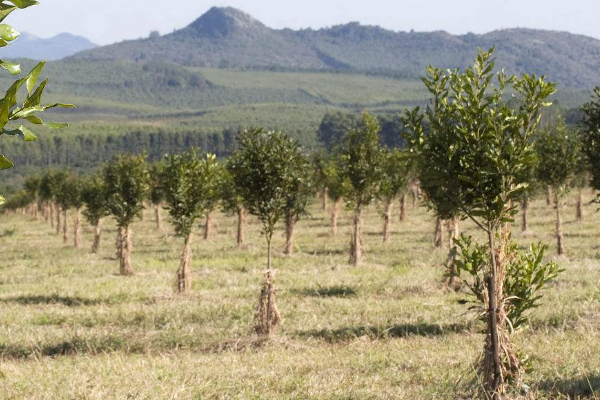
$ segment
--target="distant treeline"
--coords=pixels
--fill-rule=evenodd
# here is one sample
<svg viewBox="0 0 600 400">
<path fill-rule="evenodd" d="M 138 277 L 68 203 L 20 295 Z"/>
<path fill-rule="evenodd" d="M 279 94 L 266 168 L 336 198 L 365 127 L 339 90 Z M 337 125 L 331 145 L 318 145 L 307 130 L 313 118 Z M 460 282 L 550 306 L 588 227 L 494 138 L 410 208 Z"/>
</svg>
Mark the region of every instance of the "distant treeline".
<svg viewBox="0 0 600 400">
<path fill-rule="evenodd" d="M 145 151 L 150 160 L 157 160 L 168 153 L 178 153 L 187 148 L 194 147 L 213 153 L 221 157 L 227 155 L 235 144 L 235 136 L 238 131 L 228 130 L 218 133 L 209 133 L 198 131 L 183 131 L 151 130 L 143 129 L 120 134 L 84 134 L 64 136 L 58 134 L 51 136 L 40 136 L 36 142 L 24 143 L 18 140 L 6 140 L 3 144 L 3 152 L 10 155 L 11 159 L 16 165 L 46 167 L 58 166 L 76 169 L 89 169 L 112 158 L 115 154 L 126 153 L 138 154 Z"/>
<path fill-rule="evenodd" d="M 32 173 L 39 168 L 57 167 L 84 173 L 99 166 L 117 154 L 125 153 L 136 154 L 145 152 L 150 161 L 160 160 L 165 154 L 179 153 L 193 146 L 201 151 L 215 154 L 220 158 L 227 157 L 237 146 L 236 137 L 241 129 L 227 129 L 221 132 L 208 132 L 196 129 L 170 129 L 145 127 L 125 132 L 119 131 L 109 133 L 89 132 L 73 135 L 63 135 L 59 132 L 51 136 L 39 135 L 38 141 L 25 143 L 16 138 L 2 142 L 2 153 L 10 156 L 16 167 L 4 173 L 0 187 L 6 194 L 20 188 L 22 184 L 22 177 Z M 325 114 L 315 135 L 314 144 L 307 147 L 316 148 L 321 147 L 331 152 L 340 142 L 347 130 L 359 127 L 362 119 L 360 112 L 331 112 Z M 404 142 L 400 133 L 404 129 L 400 112 L 388 112 L 377 115 L 382 129 L 380 135 L 381 144 L 391 148 L 403 148 Z M 545 113 L 544 119 L 546 124 L 553 125 L 558 116 L 562 115 L 569 125 L 578 125 L 581 117 L 578 110 L 562 110 L 556 106 Z"/>
</svg>

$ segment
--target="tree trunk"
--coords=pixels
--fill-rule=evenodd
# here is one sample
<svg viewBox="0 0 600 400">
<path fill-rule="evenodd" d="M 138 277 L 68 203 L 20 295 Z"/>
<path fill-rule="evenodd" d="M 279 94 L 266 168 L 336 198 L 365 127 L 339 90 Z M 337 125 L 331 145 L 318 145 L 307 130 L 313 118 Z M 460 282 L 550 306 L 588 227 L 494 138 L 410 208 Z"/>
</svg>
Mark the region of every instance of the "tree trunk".
<svg viewBox="0 0 600 400">
<path fill-rule="evenodd" d="M 402 222 L 406 220 L 407 207 L 407 203 L 406 194 L 402 194 L 400 201 L 400 207 L 399 220 Z"/>
<path fill-rule="evenodd" d="M 459 239 L 460 233 L 460 228 L 459 224 L 460 220 L 458 217 L 454 217 L 449 223 L 449 252 L 448 257 L 446 263 L 446 268 L 448 273 L 447 286 L 450 287 L 454 285 L 455 279 L 455 263 L 456 257 L 458 253 L 458 249 L 455 240 Z"/>
<path fill-rule="evenodd" d="M 237 231 L 237 247 L 241 247 L 245 241 L 245 232 L 247 212 L 245 208 L 244 207 L 240 207 L 237 211 L 238 218 Z"/>
<path fill-rule="evenodd" d="M 276 291 L 275 287 L 273 274 L 269 267 L 265 275 L 265 281 L 261 290 L 258 308 L 256 314 L 256 323 L 255 330 L 258 335 L 269 337 L 281 323 L 281 317 L 278 309 L 276 305 Z"/>
<path fill-rule="evenodd" d="M 180 266 L 177 272 L 177 289 L 178 293 L 183 294 L 189 294 L 191 289 L 191 265 L 192 255 L 191 244 L 193 235 L 191 231 L 189 232 L 185 240 L 185 243 L 180 262 Z"/>
<path fill-rule="evenodd" d="M 522 232 L 524 232 L 528 231 L 528 217 L 530 205 L 530 202 L 528 197 L 527 197 L 523 199 L 522 204 Z"/>
<path fill-rule="evenodd" d="M 208 212 L 206 216 L 205 228 L 204 233 L 204 240 L 208 240 L 211 238 L 212 234 L 212 229 L 213 225 L 212 220 L 212 212 Z"/>
<path fill-rule="evenodd" d="M 496 286 L 497 272 L 496 247 L 495 249 L 494 238 L 495 230 L 490 225 L 488 228 L 488 241 L 491 257 L 491 269 L 490 274 L 487 280 L 488 298 L 488 336 L 486 342 L 486 348 L 485 355 L 486 361 L 484 364 L 486 381 L 485 382 L 486 387 L 493 400 L 500 400 L 502 389 L 502 371 L 500 355 L 498 324 L 498 294 Z"/>
<path fill-rule="evenodd" d="M 93 254 L 98 254 L 100 249 L 101 237 L 102 218 L 101 220 L 100 218 L 96 223 L 95 227 L 94 242 L 93 240 L 92 250 L 91 250 Z"/>
<path fill-rule="evenodd" d="M 327 211 L 328 205 L 328 197 L 329 189 L 326 187 L 325 187 L 322 194 L 322 207 L 323 211 Z"/>
<path fill-rule="evenodd" d="M 412 206 L 413 208 L 416 206 L 416 202 L 418 198 L 418 185 L 415 183 L 414 182 L 411 186 L 412 196 Z"/>
<path fill-rule="evenodd" d="M 561 204 L 559 203 L 559 199 L 558 194 L 555 193 L 555 198 L 556 220 L 556 227 L 557 247 L 557 251 L 558 255 L 562 255 L 565 253 L 564 244 L 564 238 L 562 228 L 562 221 L 560 212 Z"/>
<path fill-rule="evenodd" d="M 582 221 L 583 219 L 583 193 L 582 189 L 579 189 L 576 202 L 576 220 L 578 221 Z"/>
<path fill-rule="evenodd" d="M 336 237 L 338 229 L 338 224 L 339 206 L 340 200 L 338 200 L 334 202 L 333 207 L 331 213 L 331 223 L 332 235 Z"/>
<path fill-rule="evenodd" d="M 51 228 L 54 229 L 55 227 L 55 206 L 54 204 L 50 204 L 49 207 L 49 216 Z"/>
<path fill-rule="evenodd" d="M 284 255 L 293 255 L 294 239 L 294 233 L 295 225 L 297 221 L 293 215 L 288 215 L 286 219 L 285 227 L 286 237 L 286 242 L 284 250 Z"/>
<path fill-rule="evenodd" d="M 547 195 L 546 202 L 548 206 L 552 205 L 552 190 L 551 186 L 548 185 L 547 188 Z"/>
<path fill-rule="evenodd" d="M 434 234 L 434 243 L 436 248 L 441 248 L 443 245 L 443 225 L 444 221 L 442 219 L 438 218 L 436 220 L 436 226 Z"/>
<path fill-rule="evenodd" d="M 362 208 L 358 207 L 355 212 L 351 244 L 351 249 L 350 264 L 354 266 L 358 266 L 363 258 L 362 228 Z"/>
<path fill-rule="evenodd" d="M 44 202 L 44 207 L 43 209 L 45 223 L 46 221 L 47 223 L 50 218 L 50 214 L 49 207 L 48 203 Z"/>
<path fill-rule="evenodd" d="M 161 206 L 160 204 L 156 204 L 155 207 L 155 212 L 156 226 L 158 231 L 161 231 L 162 229 L 162 221 L 161 210 Z"/>
<path fill-rule="evenodd" d="M 131 229 L 128 225 L 127 227 L 120 227 L 120 234 L 121 235 L 120 242 L 120 249 L 119 253 L 120 263 L 120 275 L 133 275 L 133 271 L 131 263 L 131 250 L 132 246 L 131 235 Z"/>
<path fill-rule="evenodd" d="M 80 233 L 81 227 L 81 211 L 80 209 L 76 209 L 75 221 L 74 226 L 74 247 L 77 249 L 81 248 L 81 231 Z"/>
<path fill-rule="evenodd" d="M 382 239 L 383 243 L 388 243 L 390 240 L 390 226 L 392 215 L 392 213 L 393 199 L 388 199 L 386 203 L 386 207 L 384 216 L 383 237 Z"/>
<path fill-rule="evenodd" d="M 65 209 L 63 212 L 63 242 L 66 243 L 68 242 L 68 210 Z"/>
<path fill-rule="evenodd" d="M 60 206 L 56 207 L 56 234 L 59 235 L 61 231 L 62 225 L 62 211 Z"/>
</svg>

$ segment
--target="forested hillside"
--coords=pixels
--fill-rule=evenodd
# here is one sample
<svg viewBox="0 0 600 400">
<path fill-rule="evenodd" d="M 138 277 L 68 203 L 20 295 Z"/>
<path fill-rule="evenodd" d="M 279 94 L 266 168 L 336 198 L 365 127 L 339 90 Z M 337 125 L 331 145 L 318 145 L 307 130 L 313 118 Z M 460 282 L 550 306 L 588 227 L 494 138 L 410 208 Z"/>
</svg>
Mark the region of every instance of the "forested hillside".
<svg viewBox="0 0 600 400">
<path fill-rule="evenodd" d="M 351 23 L 318 30 L 307 29 L 302 31 L 272 29 L 239 10 L 231 8 L 213 8 L 185 28 L 164 36 L 154 35 L 145 39 L 128 41 L 79 53 L 74 58 L 92 60 L 126 60 L 140 62 L 161 59 L 188 66 L 231 68 L 266 68 L 290 70 L 349 71 L 376 74 L 382 74 L 412 79 L 419 78 L 427 65 L 432 64 L 451 68 L 468 66 L 477 47 L 488 48 L 495 45 L 497 57 L 510 73 L 526 72 L 546 75 L 564 87 L 588 88 L 596 78 L 600 65 L 600 41 L 588 37 L 561 32 L 524 29 L 511 29 L 496 31 L 482 35 L 470 34 L 457 36 L 444 32 L 396 32 L 377 27 Z"/>
</svg>

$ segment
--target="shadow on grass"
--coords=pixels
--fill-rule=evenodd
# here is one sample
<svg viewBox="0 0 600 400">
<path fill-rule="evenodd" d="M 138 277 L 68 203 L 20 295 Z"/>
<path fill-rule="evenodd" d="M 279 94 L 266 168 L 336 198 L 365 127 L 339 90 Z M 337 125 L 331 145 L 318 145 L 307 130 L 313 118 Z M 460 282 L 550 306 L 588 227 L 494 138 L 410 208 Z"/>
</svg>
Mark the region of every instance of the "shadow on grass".
<svg viewBox="0 0 600 400">
<path fill-rule="evenodd" d="M 335 285 L 333 286 L 325 287 L 307 288 L 300 290 L 295 290 L 293 291 L 303 296 L 316 297 L 356 297 L 358 294 L 357 290 L 349 286 L 343 285 Z"/>
<path fill-rule="evenodd" d="M 0 298 L 0 303 L 13 303 L 23 305 L 49 305 L 58 304 L 70 307 L 85 306 L 90 306 L 104 304 L 112 304 L 124 299 L 113 298 L 115 299 L 101 298 L 95 299 L 85 298 L 78 296 L 63 296 L 56 294 L 52 294 L 50 295 L 29 295 L 12 297 Z"/>
<path fill-rule="evenodd" d="M 205 354 L 228 352 L 236 352 L 260 348 L 268 344 L 271 339 L 264 337 L 257 336 L 243 337 L 221 341 L 215 341 L 203 343 L 198 343 L 193 340 L 189 341 L 182 338 L 176 341 L 145 341 L 129 337 L 108 335 L 104 337 L 89 338 L 73 337 L 67 340 L 50 343 L 23 344 L 19 343 L 0 343 L 0 359 L 23 359 L 43 357 L 56 357 L 80 355 L 88 355 L 92 356 L 119 352 L 127 354 L 146 354 L 153 351 L 171 351 L 185 349 Z"/>
<path fill-rule="evenodd" d="M 345 249 L 317 249 L 312 251 L 308 251 L 305 253 L 314 256 L 323 256 L 336 255 L 340 255 L 347 254 L 349 250 Z"/>
<path fill-rule="evenodd" d="M 467 330 L 468 326 L 464 324 L 452 324 L 444 325 L 424 323 L 409 324 L 390 325 L 389 327 L 373 326 L 344 327 L 336 329 L 310 330 L 296 332 L 298 336 L 304 338 L 310 337 L 323 340 L 332 343 L 350 341 L 357 338 L 366 337 L 373 339 L 378 339 L 401 338 L 413 336 L 440 336 L 451 333 L 461 332 Z"/>
<path fill-rule="evenodd" d="M 36 356 L 49 357 L 65 356 L 69 355 L 86 354 L 94 355 L 119 351 L 125 351 L 129 353 L 141 353 L 144 349 L 139 346 L 133 345 L 125 338 L 110 336 L 109 337 L 89 339 L 77 338 L 72 338 L 69 340 L 52 343 L 43 343 L 31 345 L 21 344 L 0 344 L 0 357 L 8 359 L 22 359 Z"/>
<path fill-rule="evenodd" d="M 551 380 L 549 379 L 542 382 L 538 385 L 538 390 L 547 392 L 553 396 L 558 396 L 559 395 L 566 398 L 581 399 L 600 399 L 600 375 L 593 375 L 589 376 L 581 376 L 564 379 Z"/>
</svg>

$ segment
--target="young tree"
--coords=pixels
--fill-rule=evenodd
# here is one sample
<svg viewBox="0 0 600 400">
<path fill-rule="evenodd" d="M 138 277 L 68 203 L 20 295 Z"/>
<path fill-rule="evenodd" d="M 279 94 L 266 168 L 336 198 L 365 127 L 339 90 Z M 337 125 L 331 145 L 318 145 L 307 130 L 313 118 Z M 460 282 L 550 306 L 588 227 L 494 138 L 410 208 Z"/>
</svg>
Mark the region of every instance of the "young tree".
<svg viewBox="0 0 600 400">
<path fill-rule="evenodd" d="M 382 201 L 385 207 L 383 233 L 383 242 L 386 243 L 390 241 L 390 226 L 392 215 L 392 209 L 394 202 L 400 193 L 402 193 L 406 188 L 408 180 L 408 165 L 406 160 L 406 156 L 401 150 L 388 150 L 384 150 L 383 175 L 380 186 L 378 196 Z"/>
<path fill-rule="evenodd" d="M 244 244 L 245 240 L 245 234 L 247 211 L 244 205 L 244 200 L 241 194 L 241 190 L 237 187 L 232 174 L 229 170 L 230 168 L 229 162 L 223 174 L 223 181 L 221 185 L 221 205 L 224 212 L 229 214 L 233 214 L 237 216 L 237 228 L 236 241 L 238 248 Z"/>
<path fill-rule="evenodd" d="M 233 177 L 235 184 L 240 190 L 244 203 L 251 214 L 256 215 L 262 223 L 263 231 L 267 244 L 267 265 L 266 280 L 262 289 L 257 312 L 257 333 L 263 335 L 270 335 L 281 322 L 280 316 L 275 303 L 275 290 L 271 265 L 271 251 L 272 239 L 277 222 L 285 216 L 289 195 L 294 189 L 294 162 L 302 153 L 298 143 L 280 132 L 266 131 L 262 129 L 251 129 L 241 134 L 238 140 L 240 149 L 230 158 L 228 168 Z"/>
<path fill-rule="evenodd" d="M 561 118 L 553 131 L 548 130 L 542 131 L 536 141 L 535 147 L 537 155 L 538 163 L 536 171 L 537 176 L 540 181 L 552 188 L 554 196 L 554 203 L 556 211 L 556 227 L 557 249 L 558 254 L 561 255 L 565 253 L 561 213 L 563 198 L 568 191 L 570 182 L 576 175 L 580 166 L 580 161 L 581 148 L 578 133 L 568 129 Z"/>
<path fill-rule="evenodd" d="M 372 201 L 376 197 L 383 175 L 383 151 L 379 144 L 379 135 L 380 127 L 376 118 L 367 113 L 363 113 L 363 125 L 359 128 L 349 130 L 343 139 L 340 154 L 340 176 L 349 183 L 348 189 L 347 202 L 354 210 L 354 218 L 350 252 L 350 263 L 355 266 L 359 265 L 363 255 L 362 230 L 362 212 Z"/>
<path fill-rule="evenodd" d="M 87 177 L 84 181 L 83 180 L 81 195 L 85 208 L 83 214 L 89 224 L 94 227 L 94 238 L 91 250 L 92 254 L 98 254 L 100 249 L 103 218 L 109 215 L 106 202 L 106 195 L 104 183 L 102 176 L 98 175 Z"/>
<path fill-rule="evenodd" d="M 41 178 L 37 175 L 27 176 L 24 183 L 24 188 L 32 200 L 31 204 L 29 206 L 29 212 L 37 221 L 38 217 L 38 213 L 40 198 L 40 192 Z"/>
<path fill-rule="evenodd" d="M 64 217 L 64 207 L 63 203 L 68 203 L 69 199 L 64 196 L 63 187 L 65 182 L 68 177 L 67 173 L 63 171 L 57 171 L 52 174 L 50 182 L 51 186 L 51 192 L 55 201 L 56 227 L 56 233 L 57 235 L 61 233 L 61 229 L 63 232 L 63 236 L 66 235 L 66 220 Z"/>
<path fill-rule="evenodd" d="M 155 217 L 157 230 L 161 232 L 162 226 L 161 205 L 164 200 L 164 194 L 161 179 L 162 170 L 164 169 L 164 162 L 154 162 L 149 167 L 149 198 L 154 208 L 155 212 Z"/>
<path fill-rule="evenodd" d="M 314 176 L 311 171 L 311 165 L 309 159 L 301 153 L 297 153 L 290 162 L 292 165 L 290 172 L 292 175 L 290 181 L 290 190 L 288 190 L 285 212 L 285 222 L 286 242 L 284 250 L 284 254 L 289 255 L 293 254 L 295 228 L 298 221 L 304 216 L 308 215 L 307 207 L 310 200 L 316 192 L 313 180 Z M 327 190 L 322 195 L 327 197 Z"/>
<path fill-rule="evenodd" d="M 118 226 L 117 249 L 121 275 L 132 275 L 133 271 L 131 263 L 132 235 L 130 226 L 135 219 L 140 217 L 143 206 L 143 202 L 149 189 L 149 178 L 145 155 L 119 155 L 103 167 L 102 174 L 104 183 L 106 203 L 107 208 L 116 220 Z"/>
<path fill-rule="evenodd" d="M 596 191 L 600 191 L 600 85 L 593 90 L 592 99 L 587 103 L 583 105 L 582 110 L 584 115 L 583 124 L 583 152 L 586 156 L 591 177 L 591 185 Z"/>
<path fill-rule="evenodd" d="M 161 174 L 161 180 L 165 198 L 175 231 L 176 236 L 184 238 L 185 242 L 181 258 L 180 266 L 177 272 L 176 285 L 178 293 L 189 294 L 191 287 L 191 267 L 192 257 L 191 244 L 193 236 L 193 227 L 198 218 L 202 218 L 213 207 L 214 199 L 218 195 L 221 182 L 222 168 L 214 155 L 209 154 L 204 157 L 199 156 L 196 150 L 192 149 L 180 155 L 170 155 L 165 158 L 165 164 Z"/>
<path fill-rule="evenodd" d="M 495 399 L 501 399 L 507 378 L 518 379 L 522 369 L 504 328 L 506 323 L 505 297 L 503 291 L 505 265 L 496 255 L 505 243 L 496 244 L 496 238 L 505 221 L 510 220 L 516 211 L 508 205 L 517 198 L 524 186 L 522 180 L 523 172 L 535 158 L 531 138 L 537 128 L 540 110 L 548 104 L 546 99 L 555 92 L 555 86 L 536 76 L 524 74 L 521 78 L 506 75 L 503 71 L 497 73 L 494 81 L 494 62 L 491 50 L 487 52 L 480 51 L 473 66 L 462 72 L 456 70 L 444 71 L 430 66 L 423 81 L 433 97 L 424 115 L 417 109 L 407 113 L 405 121 L 409 131 L 406 137 L 417 164 L 419 180 L 428 199 L 440 211 L 450 213 L 458 212 L 461 217 L 471 219 L 486 235 L 489 261 L 485 263 L 484 279 L 486 288 L 487 334 L 482 365 L 484 385 L 487 395 Z M 506 91 L 513 91 L 518 102 L 516 109 L 509 107 L 505 100 Z M 428 134 L 425 134 L 424 118 L 428 124 Z"/>
<path fill-rule="evenodd" d="M 68 243 L 68 210 L 75 209 L 74 232 L 74 246 L 79 249 L 81 245 L 81 235 L 80 230 L 81 226 L 80 221 L 81 211 L 81 207 L 83 207 L 83 202 L 81 194 L 81 186 L 80 179 L 71 173 L 67 173 L 61 183 L 57 196 L 57 201 L 63 213 L 63 241 Z"/>
<path fill-rule="evenodd" d="M 55 172 L 51 170 L 47 170 L 44 174 L 41 179 L 40 185 L 39 192 L 40 197 L 44 204 L 44 211 L 46 220 L 50 221 L 51 228 L 54 228 L 55 215 L 56 203 L 56 196 L 54 190 L 54 186 Z"/>
<path fill-rule="evenodd" d="M 328 161 L 327 153 L 319 151 L 313 154 L 312 158 L 312 162 L 314 170 L 314 175 L 313 180 L 315 188 L 320 194 L 322 201 L 322 207 L 323 211 L 327 211 L 328 205 L 328 193 L 329 189 L 327 185 L 326 176 L 326 170 Z"/>
<path fill-rule="evenodd" d="M 62 128 L 67 124 L 45 123 L 35 114 L 51 108 L 61 107 L 74 109 L 73 105 L 57 103 L 46 105 L 41 104 L 42 96 L 47 83 L 47 78 L 36 88 L 38 79 L 45 65 L 45 61 L 39 63 L 30 71 L 28 75 L 15 81 L 7 90 L 4 96 L 0 101 L 0 135 L 17 136 L 27 142 L 37 140 L 32 131 L 23 125 L 17 127 L 12 125 L 20 120 L 26 120 L 37 125 L 45 125 L 50 128 Z M 18 9 L 24 9 L 39 3 L 33 0 L 0 0 L 0 22 L 4 21 L 12 12 Z M 7 46 L 21 34 L 7 24 L 2 24 L 1 40 L 0 47 Z M 21 73 L 20 65 L 0 59 L 0 67 L 6 70 L 13 75 L 17 75 Z M 2 154 L 0 154 L 0 171 L 11 168 L 15 165 Z M 20 87 L 26 86 L 27 94 L 22 104 L 18 105 L 17 97 Z M 0 196 L 0 204 L 5 202 L 4 197 Z"/>
<path fill-rule="evenodd" d="M 337 235 L 338 225 L 339 207 L 348 189 L 348 184 L 340 174 L 339 157 L 333 155 L 328 161 L 324 170 L 325 181 L 328 188 L 328 197 L 333 201 L 333 206 L 331 209 L 331 228 L 333 237 Z"/>
</svg>

